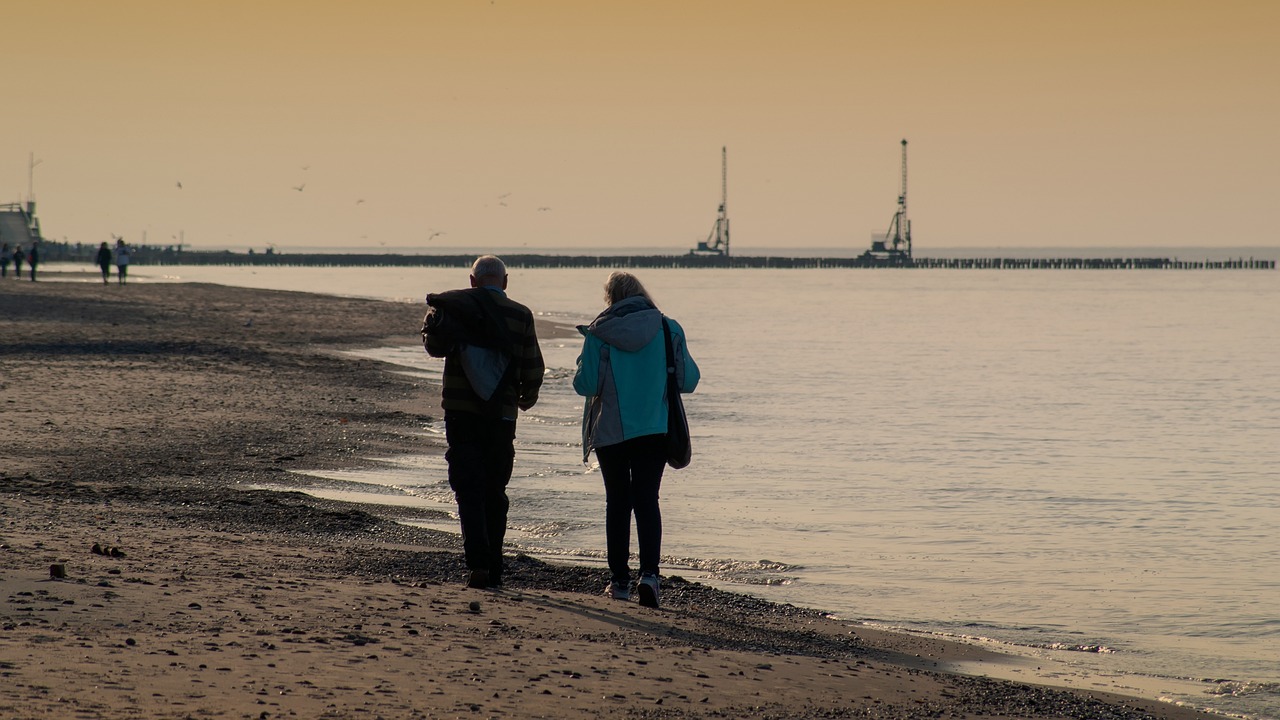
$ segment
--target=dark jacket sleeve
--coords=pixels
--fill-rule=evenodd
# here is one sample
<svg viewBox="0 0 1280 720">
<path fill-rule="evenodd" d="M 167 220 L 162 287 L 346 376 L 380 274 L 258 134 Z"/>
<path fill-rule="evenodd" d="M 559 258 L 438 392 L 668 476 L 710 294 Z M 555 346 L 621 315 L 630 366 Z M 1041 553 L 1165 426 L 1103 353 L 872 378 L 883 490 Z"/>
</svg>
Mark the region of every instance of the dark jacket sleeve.
<svg viewBox="0 0 1280 720">
<path fill-rule="evenodd" d="M 545 373 L 545 366 L 536 335 L 534 318 L 530 315 L 522 338 L 521 357 L 518 393 L 518 405 L 521 410 L 527 410 L 534 406 L 538 399 L 539 390 Z"/>
</svg>

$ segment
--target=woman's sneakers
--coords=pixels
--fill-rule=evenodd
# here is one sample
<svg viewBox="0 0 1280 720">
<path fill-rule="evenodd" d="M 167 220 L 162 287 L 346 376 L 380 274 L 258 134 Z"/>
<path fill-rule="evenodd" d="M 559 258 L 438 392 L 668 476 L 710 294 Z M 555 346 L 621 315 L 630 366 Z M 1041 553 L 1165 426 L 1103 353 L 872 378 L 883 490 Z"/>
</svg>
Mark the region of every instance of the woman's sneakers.
<svg viewBox="0 0 1280 720">
<path fill-rule="evenodd" d="M 612 581 L 606 589 L 606 593 L 611 599 L 618 600 L 629 601 L 631 596 L 629 590 L 628 583 Z"/>
<path fill-rule="evenodd" d="M 643 574 L 637 585 L 638 601 L 643 606 L 653 608 L 659 608 L 659 577 L 654 574 Z M 631 593 L 627 582 L 612 581 L 605 589 L 605 594 L 612 599 L 626 601 L 631 600 Z"/>
<path fill-rule="evenodd" d="M 639 598 L 639 603 L 643 606 L 653 608 L 659 608 L 659 579 L 657 575 L 647 573 L 642 575 L 637 586 Z"/>
</svg>

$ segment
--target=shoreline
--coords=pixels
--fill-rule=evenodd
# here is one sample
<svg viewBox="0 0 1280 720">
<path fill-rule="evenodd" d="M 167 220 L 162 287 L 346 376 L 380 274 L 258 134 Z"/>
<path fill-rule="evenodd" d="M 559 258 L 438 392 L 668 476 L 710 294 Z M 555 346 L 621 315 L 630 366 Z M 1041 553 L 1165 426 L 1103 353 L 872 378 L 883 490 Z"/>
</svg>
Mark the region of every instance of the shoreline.
<svg viewBox="0 0 1280 720">
<path fill-rule="evenodd" d="M 812 610 L 774 604 L 670 577 L 661 612 L 604 599 L 605 571 L 515 558 L 507 589 L 497 592 L 465 589 L 457 535 L 399 525 L 364 508 L 293 493 L 245 490 L 245 485 L 268 484 L 286 470 L 371 466 L 367 457 L 428 452 L 442 442 L 413 434 L 438 410 L 434 384 L 392 373 L 381 363 L 338 355 L 334 350 L 418 342 L 419 305 L 193 284 L 10 283 L 0 284 L 7 322 L 0 344 L 0 400 L 10 440 L 0 452 L 0 589 L 8 602 L 0 613 L 0 713 L 17 717 L 55 717 L 78 712 L 106 718 L 230 712 L 240 716 L 346 717 L 373 712 L 392 718 L 480 712 L 509 717 L 619 716 L 921 717 L 946 716 L 1197 718 L 1211 715 L 1155 701 L 936 673 L 950 663 L 1000 663 L 1001 656 L 971 645 L 847 625 Z M 65 565 L 67 579 L 49 579 L 52 564 Z M 120 550 L 121 557 L 91 552 L 94 544 Z"/>
</svg>

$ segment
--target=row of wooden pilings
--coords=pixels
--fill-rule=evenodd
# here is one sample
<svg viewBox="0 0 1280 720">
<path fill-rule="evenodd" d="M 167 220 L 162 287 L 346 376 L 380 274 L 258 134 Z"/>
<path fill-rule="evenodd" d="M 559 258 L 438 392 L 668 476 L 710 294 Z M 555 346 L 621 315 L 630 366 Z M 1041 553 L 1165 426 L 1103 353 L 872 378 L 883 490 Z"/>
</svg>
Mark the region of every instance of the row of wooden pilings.
<svg viewBox="0 0 1280 720">
<path fill-rule="evenodd" d="M 1166 269 L 1175 270 L 1198 269 L 1275 269 L 1276 261 L 1250 258 L 1215 261 L 1211 260 L 1189 261 L 1165 258 L 916 258 L 910 266 L 915 268 L 978 269 Z"/>
<path fill-rule="evenodd" d="M 777 268 L 781 269 L 832 268 L 971 269 L 1154 269 L 1174 270 L 1275 269 L 1277 261 L 1251 258 L 1188 261 L 1166 258 L 924 258 L 888 261 L 871 258 L 751 256 L 656 255 L 561 255 L 503 254 L 503 260 L 510 268 Z M 310 254 L 247 254 L 189 251 L 174 258 L 142 260 L 139 264 L 301 266 L 469 267 L 475 255 Z"/>
</svg>

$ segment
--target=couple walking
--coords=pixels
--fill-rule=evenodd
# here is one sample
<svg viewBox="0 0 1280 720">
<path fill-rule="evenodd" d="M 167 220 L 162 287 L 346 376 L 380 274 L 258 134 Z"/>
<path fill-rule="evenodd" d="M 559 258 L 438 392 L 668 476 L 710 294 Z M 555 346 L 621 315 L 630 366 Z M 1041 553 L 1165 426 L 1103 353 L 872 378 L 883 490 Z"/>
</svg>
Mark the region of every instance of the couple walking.
<svg viewBox="0 0 1280 720">
<path fill-rule="evenodd" d="M 508 277 L 504 263 L 493 255 L 480 256 L 472 266 L 469 289 L 427 295 L 428 311 L 421 331 L 428 354 L 445 358 L 441 400 L 445 415 L 449 482 L 457 500 L 470 587 L 482 588 L 502 586 L 502 550 L 509 504 L 505 491 L 513 470 L 516 417 L 536 404 L 544 370 L 530 309 L 506 297 Z M 636 517 L 640 577 L 636 586 L 641 604 L 658 608 L 661 523 L 658 494 L 665 463 L 664 441 L 667 430 L 667 339 L 662 327 L 668 323 L 677 384 L 681 392 L 693 392 L 700 378 L 698 368 L 686 350 L 683 328 L 661 314 L 638 279 L 629 273 L 613 272 L 605 282 L 605 309 L 588 325 L 577 328 L 585 336 L 573 384 L 577 393 L 588 398 L 583 437 L 584 460 L 594 448 L 605 484 L 607 550 L 611 581 L 605 592 L 615 599 L 630 600 L 632 575 L 629 565 L 631 517 Z"/>
<path fill-rule="evenodd" d="M 122 238 L 117 238 L 115 250 L 115 262 L 118 270 L 117 275 L 119 285 L 125 285 L 130 259 L 129 250 Z M 105 240 L 98 249 L 95 260 L 101 271 L 104 284 L 108 284 L 110 269 L 112 262 L 112 251 Z"/>
</svg>

